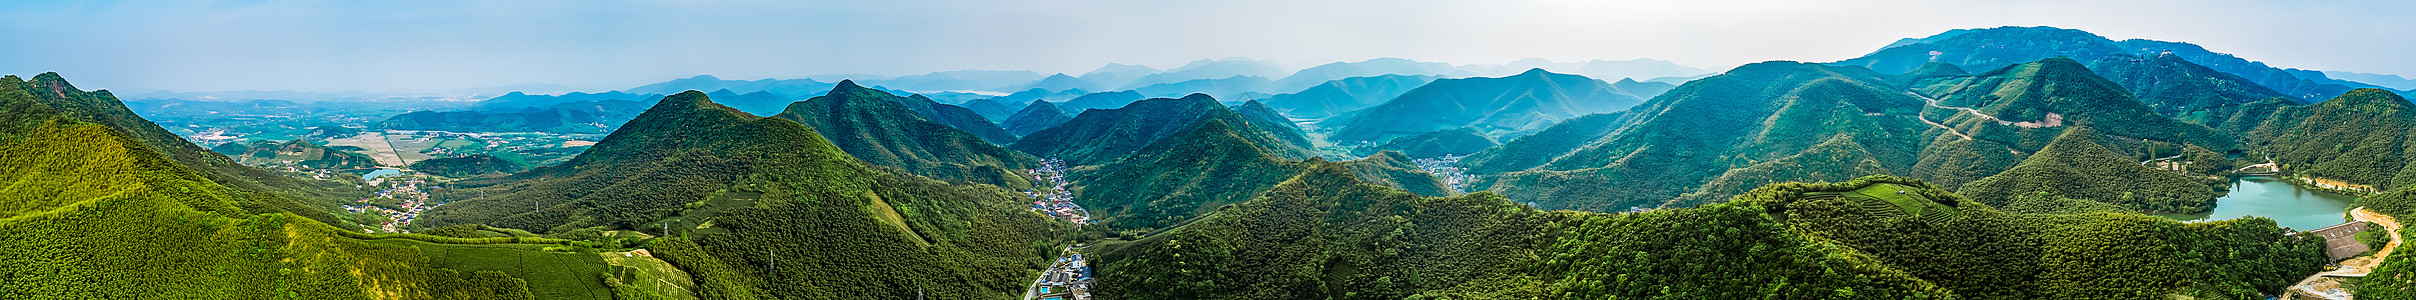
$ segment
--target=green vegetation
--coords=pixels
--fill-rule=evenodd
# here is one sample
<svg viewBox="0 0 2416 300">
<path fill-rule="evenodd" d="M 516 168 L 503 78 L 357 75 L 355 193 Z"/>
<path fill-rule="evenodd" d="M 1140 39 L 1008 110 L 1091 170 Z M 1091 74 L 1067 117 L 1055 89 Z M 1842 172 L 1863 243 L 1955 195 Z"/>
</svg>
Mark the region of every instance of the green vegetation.
<svg viewBox="0 0 2416 300">
<path fill-rule="evenodd" d="M 492 174 L 506 174 L 518 172 L 528 169 L 527 166 L 486 154 L 473 154 L 473 155 L 425 160 L 413 163 L 410 168 L 414 170 L 442 176 L 460 178 L 473 177 Z"/>
<path fill-rule="evenodd" d="M 966 132 L 918 114 L 903 103 L 929 100 L 908 99 L 856 85 L 851 81 L 841 81 L 832 91 L 824 95 L 791 104 L 785 112 L 771 117 L 796 121 L 810 127 L 851 156 L 870 164 L 899 168 L 915 174 L 937 178 L 1026 188 L 1031 184 L 1019 172 L 1039 165 L 1036 159 L 991 143 Z"/>
<path fill-rule="evenodd" d="M 133 113 L 109 91 L 85 91 L 77 89 L 56 73 L 43 73 L 28 80 L 12 76 L 0 76 L 0 97 L 6 97 L 10 118 L 0 118 L 12 122 L 9 129 L 24 132 L 50 118 L 104 126 L 146 148 L 147 152 L 157 153 L 217 184 L 226 186 L 234 204 L 247 213 L 292 213 L 321 222 L 345 228 L 354 226 L 326 212 L 336 210 L 335 201 L 357 197 L 364 193 L 353 186 L 341 182 L 307 180 L 243 165 L 228 157 L 200 147 Z"/>
<path fill-rule="evenodd" d="M 1768 298 L 1791 299 L 1863 298 L 1935 299 L 1952 297 L 1945 291 L 1848 249 L 1793 234 L 1758 207 L 1746 205 L 1715 205 L 1703 208 L 1626 214 L 1536 211 L 1489 193 L 1440 198 L 1421 197 L 1356 181 L 1343 166 L 1323 163 L 1254 200 L 1238 204 L 1181 227 L 1126 245 L 1118 245 L 1101 255 L 1099 294 L 1124 299 L 1591 299 L 1620 298 L 1723 299 Z"/>
<path fill-rule="evenodd" d="M 1415 194 L 1434 197 L 1451 196 L 1460 194 L 1434 175 L 1426 171 L 1406 155 L 1393 151 L 1385 151 L 1357 160 L 1338 162 L 1351 170 L 1356 177 L 1376 185 L 1398 188 Z"/>
<path fill-rule="evenodd" d="M 2089 127 L 2074 126 L 2068 129 L 2052 143 L 2020 164 L 1999 174 L 1965 185 L 1959 192 L 1981 202 L 1996 206 L 2005 206 L 2017 195 L 2040 193 L 2053 197 L 2079 199 L 2092 199 L 2140 211 L 2184 213 L 2197 213 L 2212 209 L 2217 194 L 2211 186 L 2225 183 L 2219 179 L 2197 178 L 2170 171 L 2154 169 L 2128 159 L 2097 143 L 2104 138 Z"/>
<path fill-rule="evenodd" d="M 314 169 L 354 169 L 376 167 L 378 162 L 368 156 L 334 149 L 304 140 L 297 139 L 286 142 L 279 142 L 264 140 L 256 140 L 244 143 L 231 142 L 214 147 L 210 150 L 226 155 L 244 164 L 258 166 L 285 166 Z"/>
<path fill-rule="evenodd" d="M 2232 155 L 2243 153 L 2236 137 L 2207 128 L 2162 117 L 2115 85 L 2068 59 L 2052 58 L 1965 76 L 1943 64 L 1892 79 L 1860 68 L 1779 62 L 1744 65 L 1725 74 L 1691 82 L 1626 112 L 1578 118 L 1468 157 L 1469 172 L 1481 175 L 1471 185 L 1550 208 L 1608 211 L 1639 207 L 1688 206 L 1719 201 L 1761 184 L 1803 180 L 1833 181 L 1874 174 L 1908 174 L 1952 189 L 1999 174 L 2034 156 L 2069 127 L 2087 126 L 2107 136 L 2095 140 L 2114 155 L 2104 161 L 2137 161 L 2184 153 L 2185 169 L 2199 175 L 2222 174 Z M 2156 211 L 2195 211 L 2205 209 L 2201 194 L 2151 197 L 2133 208 Z M 2021 191 L 1988 191 L 1982 198 L 1998 204 Z M 2115 195 L 2067 195 L 2063 197 L 2123 202 Z"/>
<path fill-rule="evenodd" d="M 957 185 L 866 165 L 802 124 L 781 118 L 757 118 L 714 103 L 698 92 L 670 96 L 571 162 L 503 177 L 472 178 L 457 184 L 462 190 L 438 197 L 460 200 L 427 212 L 422 218 L 434 225 L 483 224 L 545 232 L 567 237 L 616 230 L 670 231 L 670 236 L 647 243 L 654 255 L 692 275 L 697 296 L 710 299 L 845 298 L 902 298 L 924 293 L 932 298 L 999 298 L 1016 294 L 1072 232 L 1071 225 L 1027 210 L 1029 197 L 992 185 Z M 614 278 L 597 283 L 614 287 L 595 290 L 635 295 L 648 290 L 634 278 Z M 862 94 L 810 100 L 800 106 L 839 102 Z M 888 105 L 893 102 L 848 105 Z"/>
<path fill-rule="evenodd" d="M 1039 156 L 1063 159 L 1073 165 L 1100 165 L 1115 162 L 1142 149 L 1212 120 L 1218 120 L 1233 126 L 1246 125 L 1252 129 L 1240 131 L 1243 138 L 1267 149 L 1272 154 L 1285 159 L 1303 159 L 1310 156 L 1306 139 L 1295 135 L 1296 131 L 1265 130 L 1265 121 L 1251 121 L 1204 94 L 1194 94 L 1180 98 L 1157 98 L 1138 101 L 1122 108 L 1087 111 L 1062 125 L 1035 132 L 1018 141 L 1008 148 Z"/>
<path fill-rule="evenodd" d="M 885 92 L 857 86 L 852 81 L 844 80 L 831 90 L 835 92 L 847 91 L 845 95 L 835 94 L 827 94 L 823 97 L 881 97 L 886 96 L 909 109 L 926 120 L 943 124 L 995 144 L 1005 145 L 1015 141 L 1017 137 L 978 113 L 966 108 L 939 103 L 925 96 L 919 94 L 902 97 L 896 97 Z"/>
<path fill-rule="evenodd" d="M 1757 202 L 1795 231 L 1863 251 L 1889 267 L 1903 270 L 1947 289 L 1966 299 L 2140 299 L 2182 295 L 2200 298 L 2237 299 L 2278 292 L 2285 286 L 2319 270 L 2326 261 L 2321 238 L 2288 236 L 2269 219 L 2256 217 L 2189 224 L 2135 213 L 2026 214 L 2003 212 L 1911 179 L 1877 176 L 1834 184 L 1783 183 L 1758 189 L 1735 202 Z M 1890 190 L 1910 188 L 1905 197 L 1926 199 L 1921 206 L 1949 203 L 1961 216 L 1948 220 L 1872 209 L 1850 197 L 1823 196 L 1832 193 L 1866 193 L 1877 186 Z"/>
<path fill-rule="evenodd" d="M 1246 138 L 1256 130 L 1252 127 L 1233 125 L 1239 120 L 1209 119 L 1139 150 L 1132 156 L 1089 172 L 1078 172 L 1069 177 L 1079 186 L 1077 200 L 1104 226 L 1117 229 L 1145 229 L 1164 228 L 1217 209 L 1227 204 L 1241 202 L 1292 177 L 1305 168 L 1307 163 L 1291 162 L 1273 152 L 1268 145 Z"/>
<path fill-rule="evenodd" d="M 1644 99 L 1600 80 L 1577 75 L 1549 73 L 1538 68 L 1521 74 L 1492 78 L 1439 79 L 1411 90 L 1382 104 L 1359 111 L 1344 125 L 1337 126 L 1332 138 L 1338 142 L 1385 142 L 1394 138 L 1453 128 L 1471 127 L 1491 137 L 1543 129 L 1559 121 L 1590 114 L 1619 111 L 1636 105 Z"/>
<path fill-rule="evenodd" d="M 1329 81 L 1294 93 L 1274 95 L 1265 99 L 1266 105 L 1292 116 L 1307 118 L 1326 118 L 1381 104 L 1413 89 L 1435 80 L 1437 76 L 1381 75 L 1382 76 L 1352 77 Z"/>
<path fill-rule="evenodd" d="M 1023 136 L 1061 124 L 1074 118 L 1048 101 L 1033 101 L 1030 105 L 1006 118 L 1002 124 L 1011 135 Z"/>
<path fill-rule="evenodd" d="M 520 265 L 523 257 L 565 254 L 542 251 L 540 245 L 513 243 L 557 243 L 562 241 L 537 239 L 482 240 L 418 235 L 372 235 L 353 232 L 284 212 L 254 213 L 242 201 L 262 194 L 220 184 L 130 136 L 125 129 L 79 120 L 79 110 L 59 108 L 15 85 L 0 85 L 0 119 L 13 121 L 0 124 L 0 177 L 14 183 L 0 191 L 0 264 L 12 266 L 0 282 L 0 298 L 35 299 L 177 298 L 181 299 L 563 299 L 564 286 L 595 281 L 597 274 L 577 274 L 576 263 L 553 263 L 557 277 L 528 272 L 463 269 L 445 259 L 493 259 Z M 430 256 L 434 253 L 474 248 L 495 249 L 479 254 Z M 67 94 L 65 88 L 45 92 Z"/>
<path fill-rule="evenodd" d="M 1851 141 L 1891 173 L 1921 173 L 1915 165 L 1924 156 L 1986 151 L 1963 148 L 1924 149 L 1924 143 L 1954 141 L 1956 136 L 1921 122 L 1922 99 L 1888 86 L 1880 75 L 1858 68 L 1787 62 L 1767 62 L 1738 67 L 1726 74 L 1693 81 L 1626 112 L 1577 118 L 1471 156 L 1465 162 L 1474 174 L 1498 174 L 1479 177 L 1469 188 L 1490 190 L 1546 208 L 1610 211 L 1639 207 L 1658 207 L 1701 188 L 1730 170 L 1801 155 L 1824 143 L 1832 143 L 1824 152 L 1846 152 L 1836 137 L 1851 134 Z M 1776 177 L 1756 180 L 1751 174 L 1835 172 L 1858 177 L 1853 168 L 1827 170 L 1757 171 L 1729 179 L 1733 183 L 1690 197 L 1687 205 L 1729 197 L 1764 180 L 1771 182 L 1797 179 Z M 1763 169 L 1797 167 L 1773 164 Z M 1852 164 L 1851 159 L 1823 165 Z"/>
<path fill-rule="evenodd" d="M 469 111 L 418 111 L 393 116 L 372 126 L 379 129 L 448 131 L 453 132 L 538 132 L 561 133 L 602 133 L 614 131 L 617 126 L 626 122 L 644 109 L 648 103 L 628 100 L 606 100 L 602 101 L 577 101 L 534 107 L 489 108 Z"/>
<path fill-rule="evenodd" d="M 2389 91 L 2377 89 L 2358 89 L 2315 105 L 2279 109 L 2250 136 L 2271 138 L 2259 142 L 2270 151 L 2272 160 L 2292 175 L 2337 180 L 2352 184 L 2373 186 L 2375 191 L 2391 190 L 2416 184 L 2416 164 L 2407 164 L 2409 132 L 2416 131 L 2416 113 L 2411 113 L 2412 104 L 2404 98 Z"/>
<path fill-rule="evenodd" d="M 2128 55 L 2110 55 L 2090 63 L 2090 69 L 2109 80 L 2126 87 L 2145 104 L 2160 114 L 2171 118 L 2215 128 L 2226 128 L 2230 116 L 2243 109 L 2258 109 L 2255 104 L 2262 100 L 2288 97 L 2237 75 L 2221 72 L 2192 63 L 2173 55 L 2157 55 L 2145 58 Z"/>
<path fill-rule="evenodd" d="M 1372 148 L 1366 151 L 1399 151 L 1411 157 L 1430 158 L 1451 155 L 1468 155 L 1480 152 L 1497 145 L 1494 141 L 1483 136 L 1473 129 L 1464 127 L 1424 133 L 1395 139 Z"/>
</svg>

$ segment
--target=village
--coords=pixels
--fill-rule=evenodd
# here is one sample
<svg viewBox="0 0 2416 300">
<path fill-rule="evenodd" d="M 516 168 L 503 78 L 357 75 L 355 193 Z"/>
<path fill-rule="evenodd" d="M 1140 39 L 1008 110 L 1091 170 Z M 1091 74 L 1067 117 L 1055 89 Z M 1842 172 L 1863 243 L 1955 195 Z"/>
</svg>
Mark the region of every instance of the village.
<svg viewBox="0 0 2416 300">
<path fill-rule="evenodd" d="M 357 200 L 355 205 L 346 205 L 342 208 L 351 213 L 373 213 L 384 217 L 385 221 L 376 225 L 385 232 L 396 233 L 408 233 L 403 227 L 407 226 L 421 213 L 442 203 L 428 203 L 429 193 L 423 188 L 427 183 L 425 179 L 406 179 L 397 181 L 387 189 L 376 192 L 369 197 Z M 399 201 L 399 211 L 376 205 L 383 200 Z M 375 233 L 365 228 L 365 232 Z"/>
<path fill-rule="evenodd" d="M 1085 246 L 1079 243 L 1062 249 L 1060 257 L 1053 262 L 1051 267 L 1042 272 L 1025 294 L 1024 300 L 1085 300 L 1090 299 L 1089 289 L 1092 283 L 1091 268 L 1081 253 Z M 1064 161 L 1052 157 L 1041 160 L 1042 164 L 1029 172 L 1039 188 L 1027 192 L 1034 200 L 1032 209 L 1045 214 L 1068 221 L 1078 226 L 1093 223 L 1085 209 L 1073 202 L 1073 193 L 1069 190 L 1070 184 L 1064 177 Z"/>
</svg>

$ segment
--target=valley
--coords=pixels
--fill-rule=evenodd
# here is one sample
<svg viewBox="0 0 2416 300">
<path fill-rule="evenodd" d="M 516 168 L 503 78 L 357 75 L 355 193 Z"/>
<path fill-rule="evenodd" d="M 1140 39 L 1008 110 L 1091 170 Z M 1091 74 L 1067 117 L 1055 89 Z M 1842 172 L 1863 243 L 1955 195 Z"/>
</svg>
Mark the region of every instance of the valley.
<svg viewBox="0 0 2416 300">
<path fill-rule="evenodd" d="M 2416 252 L 2398 251 L 2416 207 L 2416 96 L 2399 75 L 2277 66 L 2316 62 L 2291 49 L 2241 47 L 2240 39 L 2349 30 L 2163 31 L 2109 25 L 2103 32 L 2159 34 L 2126 40 L 2051 26 L 1941 27 L 1883 44 L 1866 30 L 1819 30 L 1833 21 L 1700 27 L 1702 32 L 1537 25 L 1538 20 L 1629 17 L 1598 7 L 1571 4 L 1544 15 L 1431 3 L 1318 15 L 1335 21 L 1310 23 L 1256 6 L 1244 19 L 1225 2 L 1148 11 L 1073 3 L 1006 8 L 978 2 L 874 11 L 890 2 L 762 8 L 718 3 L 614 3 L 569 9 L 541 1 L 484 7 L 518 22 L 394 7 L 336 9 L 380 18 L 259 18 L 287 8 L 205 14 L 224 21 L 324 22 L 350 40 L 262 24 L 265 38 L 201 30 L 170 35 L 217 59 L 203 66 L 227 76 L 178 76 L 144 70 L 194 68 L 191 57 L 52 56 L 14 69 L 71 71 L 0 76 L 0 217 L 0 299 L 1027 299 L 2416 299 Z M 481 28 L 406 36 L 431 46 L 394 48 L 382 22 Z M 210 52 L 211 47 L 287 40 L 312 40 L 275 55 Z M 1715 37 L 1730 27 L 1795 28 L 1788 40 Z M 1176 43 L 1102 29 L 1145 30 L 1180 26 Z M 2320 65 L 2391 67 L 2396 58 L 2336 58 Z M 1379 14 L 1408 26 L 1339 31 Z M 84 43 L 53 33 L 28 49 Z M 1455 58 L 1453 62 L 1362 55 L 1393 53 Z M 286 85 L 371 92 L 276 91 Z M 124 60 L 139 67 L 93 68 L 84 64 Z M 1906 7 L 1967 21 L 1973 14 Z M 492 85 L 538 78 L 576 83 Z M 1681 57 L 1599 59 L 1640 53 Z M 2206 45 L 2150 38 L 2205 38 Z"/>
</svg>

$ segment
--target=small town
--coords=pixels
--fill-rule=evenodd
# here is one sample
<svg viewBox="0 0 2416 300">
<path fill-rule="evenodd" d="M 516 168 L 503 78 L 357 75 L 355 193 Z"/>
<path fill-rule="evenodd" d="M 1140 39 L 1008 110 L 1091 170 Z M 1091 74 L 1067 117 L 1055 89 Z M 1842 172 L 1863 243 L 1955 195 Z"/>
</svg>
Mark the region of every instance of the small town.
<svg viewBox="0 0 2416 300">
<path fill-rule="evenodd" d="M 1092 271 L 1081 251 L 1084 245 L 1078 244 L 1063 248 L 1062 255 L 1052 263 L 1051 267 L 1042 273 L 1025 293 L 1024 300 L 1085 300 L 1090 299 L 1089 289 L 1092 282 Z M 1093 223 L 1087 211 L 1073 202 L 1073 193 L 1069 190 L 1070 184 L 1064 179 L 1065 161 L 1052 157 L 1043 159 L 1041 166 L 1029 171 L 1039 189 L 1026 192 L 1033 197 L 1033 210 L 1071 222 L 1077 226 Z"/>
<path fill-rule="evenodd" d="M 423 179 L 406 179 L 397 182 L 387 189 L 373 193 L 370 197 L 357 200 L 355 205 L 347 205 L 343 207 L 349 213 L 366 213 L 373 212 L 383 216 L 387 219 L 377 226 L 386 232 L 399 233 L 408 233 L 403 227 L 409 225 L 420 213 L 441 205 L 441 203 L 428 203 L 429 195 L 423 187 L 427 182 Z M 382 199 L 400 200 L 400 211 L 374 205 Z M 371 231 L 364 228 L 365 232 Z"/>
</svg>

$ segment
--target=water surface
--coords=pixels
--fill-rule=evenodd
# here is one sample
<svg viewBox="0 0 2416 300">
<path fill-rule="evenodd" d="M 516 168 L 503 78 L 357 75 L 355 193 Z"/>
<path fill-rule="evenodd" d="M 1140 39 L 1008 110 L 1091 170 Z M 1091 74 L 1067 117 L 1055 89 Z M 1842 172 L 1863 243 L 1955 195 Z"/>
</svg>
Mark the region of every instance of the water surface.
<svg viewBox="0 0 2416 300">
<path fill-rule="evenodd" d="M 2210 212 L 2197 214 L 2161 214 L 2168 218 L 2185 221 L 2202 221 L 2234 219 L 2246 216 L 2261 216 L 2274 219 L 2279 225 L 2299 230 L 2310 230 L 2343 223 L 2346 207 L 2353 203 L 2356 197 L 2300 188 L 2275 177 L 2251 176 L 2233 178 L 2230 193 L 2216 200 L 2218 205 Z"/>
</svg>

